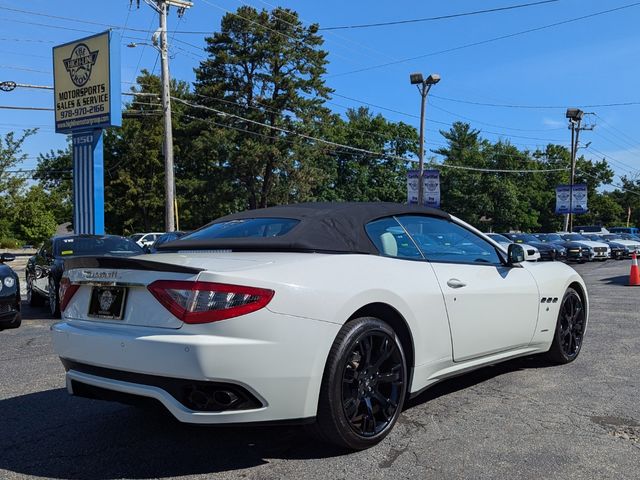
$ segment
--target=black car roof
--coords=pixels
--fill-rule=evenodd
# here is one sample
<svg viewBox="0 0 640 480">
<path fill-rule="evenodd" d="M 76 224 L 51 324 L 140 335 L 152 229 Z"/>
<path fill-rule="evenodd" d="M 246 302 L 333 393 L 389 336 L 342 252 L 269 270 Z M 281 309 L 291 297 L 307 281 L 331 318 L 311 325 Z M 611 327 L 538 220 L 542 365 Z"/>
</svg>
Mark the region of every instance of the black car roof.
<svg viewBox="0 0 640 480">
<path fill-rule="evenodd" d="M 174 250 L 205 249 L 228 249 L 244 251 L 292 251 L 378 254 L 378 250 L 366 234 L 365 226 L 370 222 L 387 216 L 414 214 L 450 219 L 450 215 L 440 210 L 426 207 L 386 202 L 327 202 L 325 203 L 305 203 L 279 206 L 240 212 L 218 218 L 204 227 L 234 220 L 266 218 L 283 218 L 299 220 L 297 225 L 284 235 L 271 237 L 216 238 L 212 239 L 195 239 L 183 238 L 159 246 L 159 251 Z"/>
</svg>

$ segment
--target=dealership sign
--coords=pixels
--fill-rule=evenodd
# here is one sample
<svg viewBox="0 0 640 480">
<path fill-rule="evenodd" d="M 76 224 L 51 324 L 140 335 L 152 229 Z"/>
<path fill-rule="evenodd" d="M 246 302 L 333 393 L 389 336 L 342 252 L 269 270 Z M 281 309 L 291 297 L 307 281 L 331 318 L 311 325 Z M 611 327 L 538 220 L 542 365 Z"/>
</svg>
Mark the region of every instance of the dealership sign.
<svg viewBox="0 0 640 480">
<path fill-rule="evenodd" d="M 120 44 L 119 36 L 110 30 L 102 33 L 57 46 L 53 48 L 55 124 L 55 133 L 72 134 L 73 177 L 73 225 L 75 234 L 104 234 L 104 189 L 103 128 L 121 125 Z"/>
<path fill-rule="evenodd" d="M 440 185 L 439 170 L 424 170 L 423 175 L 423 202 L 424 206 L 439 208 L 440 206 Z M 407 198 L 409 204 L 418 204 L 419 190 L 419 184 L 420 170 L 409 170 L 407 173 Z"/>
<path fill-rule="evenodd" d="M 560 185 L 556 187 L 556 214 L 567 214 L 569 213 L 580 214 L 588 212 L 587 192 L 587 184 L 574 184 L 573 186 L 569 185 Z"/>
<path fill-rule="evenodd" d="M 55 128 L 57 133 L 70 133 L 81 130 L 91 130 L 121 125 L 120 75 L 119 52 L 119 38 L 114 32 L 109 31 L 71 42 L 53 48 L 54 79 Z"/>
</svg>

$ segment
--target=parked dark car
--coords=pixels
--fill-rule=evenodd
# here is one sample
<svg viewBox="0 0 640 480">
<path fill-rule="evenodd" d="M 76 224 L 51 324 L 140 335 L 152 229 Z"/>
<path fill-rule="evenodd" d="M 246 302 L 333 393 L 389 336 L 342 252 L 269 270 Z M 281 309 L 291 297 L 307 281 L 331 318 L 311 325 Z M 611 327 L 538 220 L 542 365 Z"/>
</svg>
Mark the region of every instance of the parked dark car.
<svg viewBox="0 0 640 480">
<path fill-rule="evenodd" d="M 177 231 L 172 232 L 167 232 L 163 234 L 156 238 L 152 245 L 144 248 L 146 253 L 157 253 L 159 246 L 166 243 L 176 240 L 187 234 L 189 232 Z"/>
<path fill-rule="evenodd" d="M 46 241 L 34 256 L 29 259 L 26 269 L 27 300 L 31 306 L 43 306 L 48 299 L 51 314 L 56 318 L 60 316 L 59 290 L 60 280 L 64 271 L 64 265 L 65 259 L 81 256 L 130 256 L 144 253 L 142 248 L 134 241 L 124 237 L 112 235 L 72 235 L 55 237 Z"/>
<path fill-rule="evenodd" d="M 558 260 L 563 259 L 566 255 L 566 250 L 561 246 L 542 242 L 538 238 L 531 234 L 519 233 L 502 233 L 502 235 L 517 243 L 524 243 L 536 247 L 540 253 L 540 260 Z"/>
<path fill-rule="evenodd" d="M 565 259 L 568 261 L 574 261 L 582 263 L 592 260 L 595 254 L 592 248 L 579 243 L 565 240 L 559 235 L 555 233 L 540 233 L 534 235 L 543 242 L 564 247 L 565 251 Z"/>
<path fill-rule="evenodd" d="M 0 254 L 0 331 L 7 329 L 18 328 L 21 324 L 20 301 L 20 288 L 18 276 L 9 266 L 5 265 L 5 262 L 9 262 L 15 259 L 14 255 L 7 253 Z"/>
<path fill-rule="evenodd" d="M 593 241 L 605 242 L 609 245 L 611 252 L 611 258 L 613 259 L 620 260 L 631 256 L 631 251 L 628 246 L 621 243 L 615 241 L 616 238 L 621 238 L 614 235 L 583 234 L 583 236 Z"/>
</svg>

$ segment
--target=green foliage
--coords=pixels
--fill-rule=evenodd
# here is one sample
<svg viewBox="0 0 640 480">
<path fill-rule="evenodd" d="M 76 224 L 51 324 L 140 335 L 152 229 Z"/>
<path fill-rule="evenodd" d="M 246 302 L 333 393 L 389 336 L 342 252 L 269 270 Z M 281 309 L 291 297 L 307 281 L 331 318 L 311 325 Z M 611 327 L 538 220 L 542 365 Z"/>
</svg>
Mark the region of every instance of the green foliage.
<svg viewBox="0 0 640 480">
<path fill-rule="evenodd" d="M 26 154 L 22 153 L 23 145 L 27 138 L 36 133 L 36 130 L 25 130 L 21 136 L 16 136 L 15 132 L 10 132 L 0 139 L 0 237 L 12 237 L 13 223 L 15 205 L 18 198 L 23 194 L 28 179 L 24 176 L 14 171 L 17 165 L 26 159 Z"/>
<path fill-rule="evenodd" d="M 139 86 L 131 90 L 136 94 L 123 113 L 123 124 L 121 128 L 106 130 L 104 137 L 105 187 L 105 222 L 107 231 L 118 234 L 128 234 L 137 231 L 148 231 L 162 229 L 164 222 L 164 186 L 163 123 L 159 97 L 161 91 L 160 78 L 143 70 L 137 81 Z M 171 95 L 180 98 L 188 96 L 188 85 L 184 82 L 174 80 L 171 84 Z M 173 102 L 172 108 L 173 130 L 177 130 L 180 125 L 183 108 L 181 104 Z M 180 149 L 178 145 L 174 150 L 176 164 L 180 158 Z"/>
<path fill-rule="evenodd" d="M 206 39 L 209 56 L 196 70 L 195 96 L 199 104 L 212 110 L 194 109 L 193 115 L 221 122 L 215 111 L 224 111 L 250 120 L 246 121 L 233 117 L 226 122 L 225 132 L 212 133 L 216 126 L 209 124 L 202 129 L 205 137 L 220 137 L 222 145 L 231 146 L 221 153 L 225 156 L 211 159 L 216 168 L 235 183 L 234 190 L 236 198 L 244 196 L 244 206 L 253 208 L 286 202 L 292 192 L 297 191 L 296 174 L 304 169 L 305 159 L 295 155 L 295 147 L 300 145 L 299 140 L 289 131 L 305 131 L 304 124 L 328 118 L 328 111 L 322 106 L 330 91 L 324 84 L 322 76 L 325 72 L 327 52 L 320 49 L 323 41 L 315 24 L 305 28 L 295 11 L 278 7 L 270 12 L 245 6 L 223 17 L 220 31 Z M 313 170 L 307 168 L 305 173 L 309 175 Z"/>
<path fill-rule="evenodd" d="M 467 123 L 455 122 L 449 131 L 441 132 L 449 146 L 435 151 L 444 157 L 442 176 L 443 208 L 484 230 L 505 231 L 511 230 L 534 231 L 556 231 L 562 228 L 562 216 L 555 215 L 555 186 L 569 183 L 570 153 L 565 147 L 549 144 L 544 151 L 529 152 L 521 151 L 509 143 L 500 141 L 494 144 L 480 138 L 480 130 L 473 130 Z M 611 181 L 613 173 L 605 161 L 594 162 L 581 157 L 576 162 L 576 183 L 587 183 L 591 213 L 576 218 L 576 223 L 594 223 L 615 221 L 620 216 L 620 208 L 597 192 L 601 185 Z M 545 170 L 566 169 L 558 172 L 521 173 L 485 172 L 456 169 L 456 166 L 501 170 Z"/>
<path fill-rule="evenodd" d="M 303 201 L 406 201 L 406 172 L 419 149 L 417 129 L 401 122 L 393 122 L 364 108 L 348 110 L 344 116 L 332 113 L 326 106 L 332 92 L 325 84 L 327 56 L 316 24 L 305 26 L 294 11 L 280 7 L 267 11 L 244 6 L 222 18 L 220 29 L 205 39 L 208 56 L 195 70 L 196 78 L 192 92 L 186 82 L 174 80 L 171 84 L 176 192 L 181 230 L 192 230 L 222 215 L 239 210 Z M 490 142 L 468 124 L 458 122 L 441 134 L 448 145 L 433 152 L 442 157 L 443 163 L 428 162 L 441 171 L 442 208 L 485 230 L 555 231 L 562 228 L 562 216 L 555 215 L 555 186 L 569 183 L 570 154 L 566 148 L 555 144 L 536 151 L 521 150 L 507 141 Z M 122 129 L 109 129 L 104 136 L 106 228 L 108 232 L 121 234 L 164 229 L 164 179 L 163 130 L 159 78 L 144 70 L 138 78 L 130 104 L 125 107 Z M 0 145 L 0 236 L 38 238 L 51 227 L 51 215 L 58 224 L 71 219 L 71 148 L 40 155 L 36 177 L 41 188 L 26 190 L 26 179 L 3 173 L 20 163 L 22 142 L 31 132 L 20 138 L 8 135 Z M 625 191 L 602 192 L 602 186 L 612 181 L 613 173 L 606 162 L 579 157 L 575 182 L 588 184 L 590 213 L 575 218 L 576 223 L 624 224 L 630 209 L 632 224 L 640 224 L 640 191 L 640 180 L 622 178 Z M 469 169 L 527 170 L 561 169 L 553 172 L 515 173 L 474 171 Z M 16 211 L 30 218 L 16 222 Z"/>
<path fill-rule="evenodd" d="M 65 150 L 50 151 L 49 153 L 40 154 L 34 178 L 39 180 L 39 184 L 48 194 L 46 201 L 55 217 L 57 224 L 68 222 L 72 220 L 73 209 L 72 200 L 72 190 L 73 186 L 72 175 L 72 156 L 70 144 Z"/>
<path fill-rule="evenodd" d="M 24 197 L 20 198 L 15 207 L 15 219 L 14 221 L 16 234 L 30 244 L 38 244 L 50 237 L 55 233 L 57 224 L 55 216 L 52 210 L 48 205 L 50 200 L 44 189 L 40 186 L 34 186 L 28 191 Z"/>
<path fill-rule="evenodd" d="M 15 238 L 1 237 L 0 240 L 0 248 L 15 249 L 16 249 L 21 247 L 23 243 L 19 240 Z"/>
</svg>

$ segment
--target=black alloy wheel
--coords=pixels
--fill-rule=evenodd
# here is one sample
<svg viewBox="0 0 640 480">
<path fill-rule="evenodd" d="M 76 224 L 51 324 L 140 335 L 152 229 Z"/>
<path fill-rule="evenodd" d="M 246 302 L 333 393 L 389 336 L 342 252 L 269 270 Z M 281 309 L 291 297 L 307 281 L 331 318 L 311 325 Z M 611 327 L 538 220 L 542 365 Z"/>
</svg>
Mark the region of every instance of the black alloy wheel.
<svg viewBox="0 0 640 480">
<path fill-rule="evenodd" d="M 352 450 L 360 450 L 371 447 L 383 439 L 391 430 L 401 412 L 408 385 L 407 366 L 401 342 L 391 327 L 381 320 L 371 317 L 362 317 L 346 323 L 339 332 L 329 354 L 322 382 L 315 430 L 325 440 Z"/>
<path fill-rule="evenodd" d="M 554 339 L 547 356 L 550 361 L 561 364 L 569 363 L 577 358 L 582 346 L 584 334 L 586 326 L 586 311 L 582 298 L 574 288 L 568 288 L 561 302 Z"/>
<path fill-rule="evenodd" d="M 59 298 L 57 285 L 54 279 L 50 277 L 48 285 L 48 296 L 51 316 L 55 318 L 60 318 L 61 315 L 60 308 Z"/>
<path fill-rule="evenodd" d="M 359 435 L 366 437 L 374 436 L 388 427 L 396 412 L 405 381 L 403 377 L 404 363 L 398 347 L 393 338 L 388 333 L 380 331 L 370 331 L 362 335 L 351 348 L 350 357 L 344 367 L 342 378 L 342 405 L 344 413 L 352 429 Z"/>
</svg>

